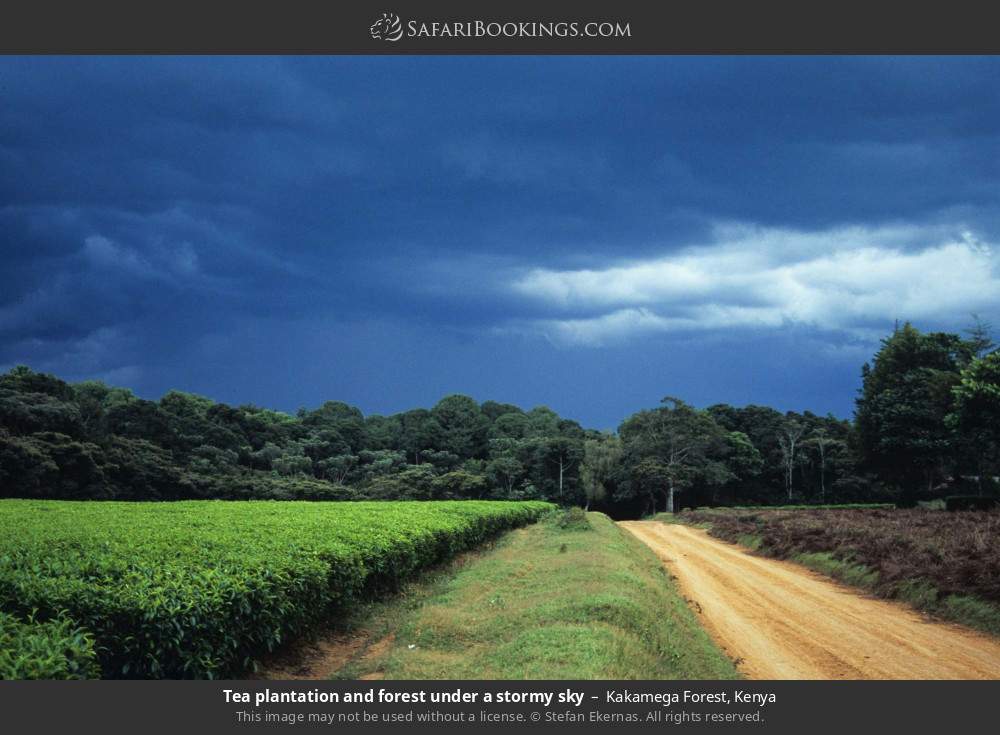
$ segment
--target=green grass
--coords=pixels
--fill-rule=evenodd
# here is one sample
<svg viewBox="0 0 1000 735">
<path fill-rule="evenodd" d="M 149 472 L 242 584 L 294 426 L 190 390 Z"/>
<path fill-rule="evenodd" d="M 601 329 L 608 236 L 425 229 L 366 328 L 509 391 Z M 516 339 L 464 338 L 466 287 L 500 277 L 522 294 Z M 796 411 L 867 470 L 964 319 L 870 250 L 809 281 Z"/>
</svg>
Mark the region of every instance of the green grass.
<svg viewBox="0 0 1000 735">
<path fill-rule="evenodd" d="M 980 599 L 964 595 L 950 595 L 940 602 L 936 609 L 938 613 L 951 620 L 965 624 L 991 634 L 1000 636 L 1000 607 Z"/>
<path fill-rule="evenodd" d="M 742 534 L 737 538 L 737 543 L 751 550 L 756 551 L 760 549 L 763 543 L 762 537 L 752 534 Z"/>
<path fill-rule="evenodd" d="M 939 590 L 931 583 L 923 580 L 906 580 L 896 586 L 896 597 L 921 611 L 995 635 L 1000 635 L 1000 607 L 987 601 L 972 596 L 955 594 L 942 596 Z"/>
<path fill-rule="evenodd" d="M 382 606 L 359 625 L 393 644 L 377 656 L 365 656 L 337 673 L 339 679 L 373 674 L 394 679 L 729 679 L 738 677 L 732 662 L 718 649 L 698 623 L 658 559 L 644 545 L 619 529 L 604 514 L 588 513 L 586 525 L 557 513 L 547 521 L 508 533 L 489 551 L 469 557 L 464 563 Z"/>
<path fill-rule="evenodd" d="M 864 565 L 838 559 L 828 552 L 812 552 L 793 554 L 790 559 L 813 570 L 834 578 L 847 584 L 867 589 L 874 589 L 878 581 L 879 576 L 878 572 Z M 761 546 L 761 537 L 756 537 L 756 545 L 743 544 L 754 550 L 759 550 Z"/>
<path fill-rule="evenodd" d="M 907 579 L 897 584 L 895 590 L 895 597 L 920 610 L 930 611 L 936 608 L 939 600 L 939 592 L 933 584 L 924 580 L 916 579 Z"/>
</svg>

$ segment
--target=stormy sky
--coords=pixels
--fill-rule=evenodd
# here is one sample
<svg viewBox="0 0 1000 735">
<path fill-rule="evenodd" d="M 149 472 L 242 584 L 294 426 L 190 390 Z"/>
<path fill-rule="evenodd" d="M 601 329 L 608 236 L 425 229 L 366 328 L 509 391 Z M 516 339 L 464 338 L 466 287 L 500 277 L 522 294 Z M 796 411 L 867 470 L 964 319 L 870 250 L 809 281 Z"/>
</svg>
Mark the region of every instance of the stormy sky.
<svg viewBox="0 0 1000 735">
<path fill-rule="evenodd" d="M 378 414 L 431 405 L 448 392 L 553 409 L 595 428 L 613 428 L 627 415 L 673 394 L 701 406 L 720 401 L 851 416 L 860 370 L 898 319 L 925 329 L 963 330 L 974 313 L 1000 324 L 1000 59 L 945 57 L 606 57 L 4 58 L 0 62 L 0 370 L 22 363 L 73 380 L 98 378 L 153 399 L 172 388 L 290 411 L 337 398 Z"/>
</svg>

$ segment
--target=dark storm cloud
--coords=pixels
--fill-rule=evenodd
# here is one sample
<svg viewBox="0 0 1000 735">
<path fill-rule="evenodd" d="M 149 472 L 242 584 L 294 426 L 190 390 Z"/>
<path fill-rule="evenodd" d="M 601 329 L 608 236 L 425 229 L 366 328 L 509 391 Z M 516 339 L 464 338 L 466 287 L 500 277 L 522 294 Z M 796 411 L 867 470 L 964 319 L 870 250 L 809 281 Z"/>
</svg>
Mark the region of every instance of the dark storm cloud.
<svg viewBox="0 0 1000 735">
<path fill-rule="evenodd" d="M 802 317 L 813 347 L 789 361 L 843 360 L 837 383 L 850 382 L 874 333 L 891 318 L 879 302 L 852 321 L 827 318 L 838 306 L 824 289 L 830 278 L 820 251 L 848 227 L 902 255 L 968 240 L 970 263 L 994 263 L 975 254 L 996 242 L 1000 228 L 1000 106 L 996 59 L 925 58 L 111 58 L 4 58 L 0 70 L 0 366 L 24 362 L 71 377 L 118 379 L 152 395 L 179 384 L 217 397 L 291 407 L 336 396 L 381 410 L 428 402 L 453 389 L 524 402 L 547 400 L 569 413 L 609 426 L 633 404 L 591 408 L 584 397 L 608 370 L 631 354 L 634 389 L 656 401 L 668 381 L 683 381 L 675 392 L 708 395 L 708 386 L 680 368 L 677 317 L 689 330 L 732 319 L 727 338 L 749 352 L 757 349 L 740 330 Z M 711 299 L 700 313 L 665 312 L 662 297 L 629 280 L 697 249 L 696 274 L 709 253 L 734 247 L 725 227 L 757 228 L 758 240 L 741 235 L 745 249 L 813 237 L 812 252 L 780 252 L 753 272 L 758 290 L 792 270 L 791 286 L 809 291 L 808 310 L 790 297 L 762 311 L 750 292 Z M 792 403 L 847 412 L 850 396 L 819 394 L 815 385 L 787 396 Z M 962 301 L 924 304 L 954 322 L 983 300 L 977 290 Z M 616 294 L 582 287 L 586 272 L 606 274 L 625 267 Z M 887 282 L 905 284 L 909 259 L 880 260 Z M 567 372 L 547 399 L 529 371 Z M 644 337 L 617 348 L 602 337 L 612 332 Z M 735 366 L 715 379 L 744 386 Z M 567 287 L 588 297 L 553 302 Z M 755 391 L 773 394 L 772 379 L 760 378 Z M 650 365 L 663 358 L 672 367 L 660 375 Z M 716 333 L 696 350 L 710 356 Z M 606 345 L 580 352 L 569 343 Z M 867 262 L 841 254 L 857 269 Z"/>
</svg>

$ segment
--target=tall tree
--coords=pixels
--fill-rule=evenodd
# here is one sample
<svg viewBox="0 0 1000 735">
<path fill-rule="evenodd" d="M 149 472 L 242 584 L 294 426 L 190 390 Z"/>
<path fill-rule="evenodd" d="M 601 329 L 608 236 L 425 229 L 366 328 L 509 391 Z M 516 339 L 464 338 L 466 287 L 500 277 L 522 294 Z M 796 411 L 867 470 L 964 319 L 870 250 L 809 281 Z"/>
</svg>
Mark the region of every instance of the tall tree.
<svg viewBox="0 0 1000 735">
<path fill-rule="evenodd" d="M 744 483 L 758 476 L 763 468 L 764 460 L 761 454 L 745 433 L 737 431 L 731 431 L 726 434 L 727 450 L 725 460 L 726 466 L 734 481 Z M 718 501 L 717 492 L 720 485 L 714 485 L 712 499 L 713 503 Z"/>
<path fill-rule="evenodd" d="M 546 480 L 545 484 L 548 488 L 545 496 L 563 504 L 574 504 L 579 498 L 579 490 L 577 469 L 583 457 L 583 440 L 559 436 L 548 436 L 533 439 L 529 441 L 533 451 L 536 468 L 540 471 L 539 475 Z"/>
<path fill-rule="evenodd" d="M 814 430 L 805 440 L 803 446 L 813 450 L 818 460 L 820 483 L 820 503 L 826 502 L 827 488 L 826 484 L 827 470 L 835 453 L 843 452 L 846 448 L 846 443 L 842 440 L 832 436 L 826 428 L 821 427 Z"/>
<path fill-rule="evenodd" d="M 977 483 L 981 494 L 983 489 L 983 476 L 1000 471 L 1000 350 L 973 360 L 961 373 L 957 384 L 951 388 L 955 406 L 947 418 L 949 425 L 957 431 L 960 437 L 969 447 L 973 455 L 977 473 Z"/>
<path fill-rule="evenodd" d="M 793 500 L 794 472 L 797 457 L 796 452 L 800 440 L 806 428 L 797 420 L 789 418 L 782 427 L 777 437 L 782 455 L 783 467 L 785 471 L 785 489 L 788 501 Z"/>
<path fill-rule="evenodd" d="M 666 512 L 675 512 L 675 493 L 690 487 L 700 477 L 712 483 L 724 481 L 730 477 L 719 457 L 725 453 L 724 443 L 726 432 L 708 412 L 695 409 L 678 398 L 667 397 L 662 400 L 663 406 L 653 411 L 643 411 L 634 415 L 624 422 L 619 431 L 626 446 L 635 477 L 640 485 L 655 484 L 663 500 Z"/>
<path fill-rule="evenodd" d="M 441 439 L 439 448 L 454 453 L 463 459 L 484 457 L 486 453 L 487 434 L 490 423 L 478 404 L 470 397 L 456 394 L 445 397 L 435 405 L 431 413 L 441 429 Z"/>
<path fill-rule="evenodd" d="M 863 462 L 884 480 L 901 491 L 900 504 L 913 505 L 922 489 L 931 490 L 942 468 L 954 459 L 954 436 L 944 420 L 952 404 L 952 388 L 958 383 L 960 368 L 972 361 L 974 347 L 956 335 L 941 333 L 923 334 L 907 322 L 883 342 L 872 363 L 863 365 L 861 393 L 857 400 L 855 418 Z"/>
<path fill-rule="evenodd" d="M 520 456 L 524 449 L 524 442 L 516 439 L 504 438 L 490 439 L 490 458 L 486 465 L 485 470 L 487 475 L 496 488 L 501 489 L 505 498 L 513 498 L 515 488 L 524 476 L 525 468 Z"/>
<path fill-rule="evenodd" d="M 591 503 L 604 501 L 608 494 L 608 488 L 621 463 L 623 452 L 621 441 L 617 436 L 610 434 L 602 434 L 598 438 L 584 440 L 584 454 L 579 475 L 585 499 L 585 510 L 589 510 Z"/>
<path fill-rule="evenodd" d="M 992 326 L 987 322 L 980 318 L 979 314 L 972 314 L 973 322 L 972 326 L 965 330 L 971 350 L 976 357 L 982 357 L 993 351 L 996 347 L 992 337 Z"/>
<path fill-rule="evenodd" d="M 414 409 L 398 415 L 400 424 L 399 437 L 399 449 L 405 452 L 408 459 L 412 457 L 412 463 L 419 465 L 421 461 L 421 455 L 424 451 L 442 447 L 444 442 L 442 428 L 430 411 L 426 409 Z"/>
<path fill-rule="evenodd" d="M 763 460 L 758 473 L 743 474 L 739 490 L 743 498 L 758 502 L 772 502 L 782 498 L 785 483 L 781 449 L 777 439 L 787 417 L 771 407 L 753 405 L 737 408 L 724 404 L 719 404 L 706 409 L 727 431 L 738 431 L 746 435 Z"/>
</svg>

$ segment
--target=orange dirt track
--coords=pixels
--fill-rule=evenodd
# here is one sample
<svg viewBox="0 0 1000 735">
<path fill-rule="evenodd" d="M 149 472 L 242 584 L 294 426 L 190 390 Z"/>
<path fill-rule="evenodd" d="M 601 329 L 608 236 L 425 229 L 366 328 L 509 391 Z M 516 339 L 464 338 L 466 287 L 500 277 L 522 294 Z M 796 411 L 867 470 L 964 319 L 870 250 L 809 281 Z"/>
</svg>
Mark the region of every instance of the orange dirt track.
<svg viewBox="0 0 1000 735">
<path fill-rule="evenodd" d="M 636 521 L 619 523 L 650 547 L 676 576 L 681 590 L 712 637 L 737 663 L 739 670 L 749 679 L 1000 679 L 1000 641 L 956 625 L 933 621 L 900 604 L 868 597 L 793 563 L 756 556 L 736 546 L 712 538 L 703 530 L 676 524 Z"/>
</svg>

